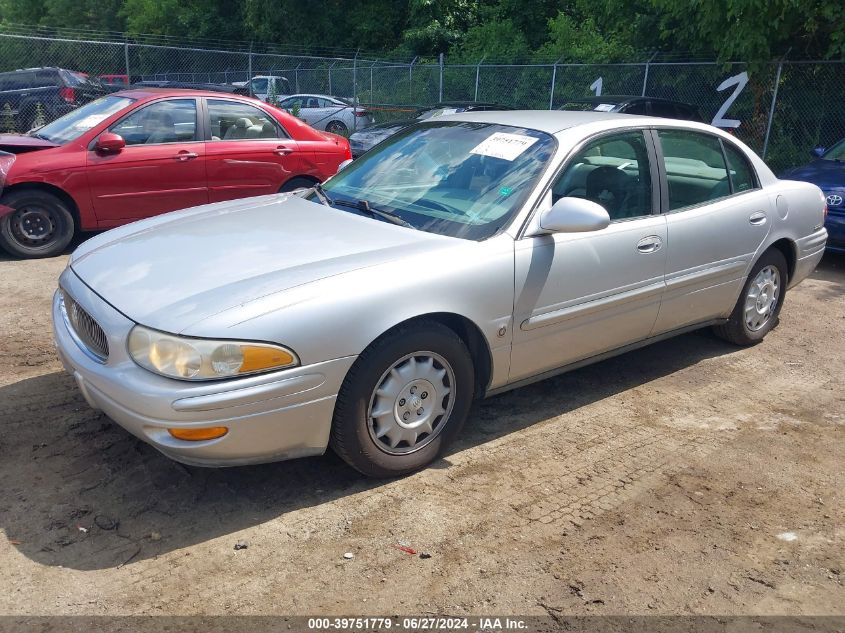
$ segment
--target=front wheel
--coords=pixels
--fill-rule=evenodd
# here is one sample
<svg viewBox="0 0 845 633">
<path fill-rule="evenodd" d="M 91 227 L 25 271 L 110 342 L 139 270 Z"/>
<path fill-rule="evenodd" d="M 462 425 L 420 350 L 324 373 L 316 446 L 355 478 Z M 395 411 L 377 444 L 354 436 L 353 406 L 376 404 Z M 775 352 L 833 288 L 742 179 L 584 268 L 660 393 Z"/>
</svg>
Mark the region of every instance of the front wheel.
<svg viewBox="0 0 845 633">
<path fill-rule="evenodd" d="M 347 133 L 348 129 L 345 123 L 341 121 L 333 120 L 328 123 L 325 128 L 327 132 L 343 135 Z"/>
<path fill-rule="evenodd" d="M 4 195 L 0 203 L 15 210 L 0 219 L 0 245 L 11 254 L 23 258 L 39 258 L 59 255 L 67 246 L 74 235 L 74 223 L 72 215 L 64 202 L 48 192 L 36 190 L 21 190 Z"/>
<path fill-rule="evenodd" d="M 771 249 L 763 254 L 752 268 L 741 294 L 728 321 L 724 324 L 714 327 L 714 332 L 721 338 L 737 345 L 748 346 L 759 342 L 776 326 L 785 295 L 787 279 L 787 263 L 782 253 L 776 249 Z"/>
<path fill-rule="evenodd" d="M 474 395 L 474 368 L 470 354 L 462 340 L 450 329 L 438 323 L 429 321 L 398 327 L 379 339 L 360 355 L 350 370 L 338 394 L 330 441 L 331 448 L 345 461 L 363 474 L 374 477 L 394 477 L 418 470 L 435 459 L 443 447 L 458 434 L 469 412 Z"/>
</svg>

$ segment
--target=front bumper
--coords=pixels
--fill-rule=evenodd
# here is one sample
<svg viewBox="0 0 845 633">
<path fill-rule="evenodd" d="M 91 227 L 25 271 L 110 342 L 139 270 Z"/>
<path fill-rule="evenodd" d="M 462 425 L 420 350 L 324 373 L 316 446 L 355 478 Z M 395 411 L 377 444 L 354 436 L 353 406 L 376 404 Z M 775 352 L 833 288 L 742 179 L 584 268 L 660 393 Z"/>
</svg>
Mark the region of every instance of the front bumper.
<svg viewBox="0 0 845 633">
<path fill-rule="evenodd" d="M 74 378 L 87 402 L 139 438 L 173 459 L 187 464 L 206 466 L 230 466 L 273 461 L 323 454 L 327 446 L 336 396 L 344 378 L 356 357 L 347 357 L 302 367 L 237 379 L 194 383 L 161 377 L 136 365 L 128 355 L 125 342 L 134 323 L 96 295 L 68 268 L 59 283 L 102 327 L 108 338 L 110 354 L 104 364 L 87 353 L 72 334 L 64 319 L 61 294 L 56 292 L 53 302 L 53 329 L 59 357 L 67 370 Z M 224 425 L 230 430 L 221 438 L 203 441 L 186 441 L 173 438 L 167 428 L 192 428 Z"/>
</svg>

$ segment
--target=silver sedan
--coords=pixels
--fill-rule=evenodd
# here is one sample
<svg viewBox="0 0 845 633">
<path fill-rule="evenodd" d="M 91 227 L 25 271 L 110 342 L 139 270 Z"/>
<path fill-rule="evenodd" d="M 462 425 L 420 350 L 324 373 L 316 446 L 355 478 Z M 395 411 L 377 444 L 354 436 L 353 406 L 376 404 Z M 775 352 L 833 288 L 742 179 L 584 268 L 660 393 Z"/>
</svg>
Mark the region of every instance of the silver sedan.
<svg viewBox="0 0 845 633">
<path fill-rule="evenodd" d="M 718 335 L 740 346 L 758 343 L 776 324 L 788 289 L 809 275 L 823 256 L 825 199 L 813 184 L 779 180 L 749 148 L 718 129 L 697 123 L 605 113 L 516 111 L 465 113 L 416 124 L 344 168 L 321 188 L 205 206 L 144 220 L 94 237 L 75 250 L 60 280 L 52 311 L 58 352 L 89 404 L 173 459 L 195 465 L 228 466 L 322 454 L 329 446 L 357 470 L 372 476 L 396 476 L 426 466 L 459 433 L 474 399 L 494 394 L 690 330 L 712 325 Z"/>
</svg>

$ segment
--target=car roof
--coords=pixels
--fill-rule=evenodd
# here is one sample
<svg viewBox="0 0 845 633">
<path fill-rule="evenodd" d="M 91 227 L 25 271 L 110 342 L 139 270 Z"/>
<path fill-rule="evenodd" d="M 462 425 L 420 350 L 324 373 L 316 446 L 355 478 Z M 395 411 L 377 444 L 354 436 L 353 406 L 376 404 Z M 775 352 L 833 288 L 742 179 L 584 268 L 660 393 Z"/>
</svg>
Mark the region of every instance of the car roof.
<svg viewBox="0 0 845 633">
<path fill-rule="evenodd" d="M 285 100 L 292 98 L 299 97 L 308 97 L 321 98 L 340 101 L 339 97 L 330 96 L 332 95 L 313 93 L 296 93 L 285 97 Z"/>
<path fill-rule="evenodd" d="M 596 104 L 605 103 L 620 104 L 641 101 L 649 101 L 653 102 L 677 104 L 689 107 L 695 107 L 690 104 L 680 101 L 663 98 L 647 96 L 625 95 L 601 95 L 589 97 L 566 99 L 562 103 L 592 103 Z"/>
<path fill-rule="evenodd" d="M 498 124 L 531 129 L 553 134 L 565 129 L 606 120 L 619 122 L 640 119 L 644 123 L 653 125 L 656 119 L 651 117 L 592 111 L 526 110 L 486 110 L 465 112 L 437 117 L 435 121 L 466 121 Z"/>
<path fill-rule="evenodd" d="M 199 89 L 162 87 L 131 87 L 131 88 L 113 93 L 110 95 L 126 96 L 138 99 L 157 96 L 207 97 L 214 98 L 225 98 L 246 99 L 252 101 L 258 101 L 256 99 L 234 93 Z"/>
</svg>

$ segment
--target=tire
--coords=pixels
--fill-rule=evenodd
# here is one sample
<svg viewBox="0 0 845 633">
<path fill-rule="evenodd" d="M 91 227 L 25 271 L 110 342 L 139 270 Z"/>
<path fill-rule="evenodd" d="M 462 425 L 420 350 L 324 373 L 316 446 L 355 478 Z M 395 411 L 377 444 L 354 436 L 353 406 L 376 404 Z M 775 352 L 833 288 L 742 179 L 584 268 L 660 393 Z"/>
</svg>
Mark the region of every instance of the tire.
<svg viewBox="0 0 845 633">
<path fill-rule="evenodd" d="M 432 462 L 446 445 L 458 435 L 468 415 L 475 393 L 474 366 L 466 345 L 451 329 L 431 320 L 401 326 L 388 332 L 364 351 L 350 369 L 338 394 L 329 445 L 344 461 L 364 475 L 382 478 L 401 476 L 416 471 Z"/>
<path fill-rule="evenodd" d="M 348 132 L 348 128 L 346 124 L 341 121 L 335 120 L 331 120 L 326 126 L 325 131 L 336 134 L 344 135 Z"/>
<path fill-rule="evenodd" d="M 308 178 L 300 177 L 295 177 L 283 184 L 279 190 L 279 193 L 291 192 L 297 189 L 314 187 L 315 181 Z"/>
<path fill-rule="evenodd" d="M 759 259 L 752 268 L 735 307 L 726 323 L 713 328 L 716 335 L 729 342 L 742 346 L 753 345 L 760 342 L 778 323 L 779 315 L 785 296 L 788 279 L 788 270 L 787 263 L 782 253 L 776 249 L 769 249 Z"/>
<path fill-rule="evenodd" d="M 38 190 L 22 190 L 9 193 L 0 199 L 0 203 L 16 210 L 0 219 L 0 246 L 10 254 L 23 258 L 39 258 L 55 256 L 62 253 L 73 237 L 75 228 L 73 217 L 65 202 L 53 194 Z"/>
</svg>

